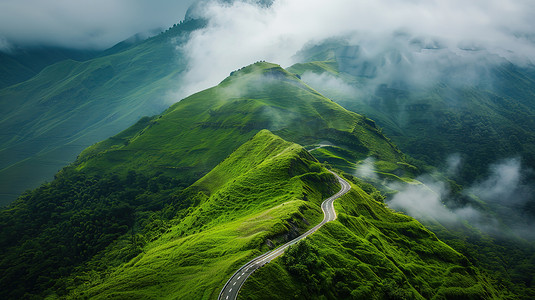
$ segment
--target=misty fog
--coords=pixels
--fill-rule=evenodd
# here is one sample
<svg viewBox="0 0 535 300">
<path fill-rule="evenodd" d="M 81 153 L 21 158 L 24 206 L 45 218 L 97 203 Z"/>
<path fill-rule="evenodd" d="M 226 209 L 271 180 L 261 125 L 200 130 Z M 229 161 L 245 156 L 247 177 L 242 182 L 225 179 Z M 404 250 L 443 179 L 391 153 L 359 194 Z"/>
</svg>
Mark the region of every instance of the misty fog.
<svg viewBox="0 0 535 300">
<path fill-rule="evenodd" d="M 481 180 L 474 182 L 462 192 L 469 197 L 475 197 L 476 201 L 480 200 L 485 201 L 483 205 L 466 204 L 461 206 L 456 205 L 448 206 L 448 198 L 453 195 L 445 179 L 429 174 L 420 176 L 416 179 L 422 184 L 391 184 L 391 188 L 398 191 L 388 202 L 389 207 L 403 211 L 412 216 L 422 220 L 437 221 L 446 225 L 467 221 L 472 225 L 489 234 L 502 237 L 514 234 L 522 238 L 535 239 L 535 223 L 530 215 L 525 210 L 524 206 L 533 200 L 533 190 L 525 180 L 525 176 L 532 171 L 522 166 L 518 158 L 511 158 L 491 164 L 489 176 Z M 458 155 L 452 155 L 447 159 L 446 173 L 458 167 L 459 161 Z M 487 210 L 489 206 L 493 211 Z"/>
<path fill-rule="evenodd" d="M 500 1 L 407 1 L 395 0 L 361 1 L 339 0 L 332 1 L 308 0 L 277 0 L 270 6 L 260 6 L 248 1 L 236 1 L 232 4 L 213 1 L 208 3 L 201 15 L 210 21 L 207 27 L 197 32 L 182 49 L 190 61 L 190 68 L 186 78 L 188 85 L 180 92 L 184 96 L 216 84 L 228 75 L 228 70 L 233 70 L 260 59 L 277 63 L 286 68 L 300 60 L 295 55 L 299 50 L 322 42 L 333 37 L 343 37 L 350 45 L 361 45 L 365 57 L 372 58 L 396 50 L 409 66 L 414 65 L 414 72 L 409 72 L 418 80 L 429 77 L 435 71 L 427 64 L 456 62 L 462 67 L 468 61 L 490 60 L 499 61 L 506 59 L 521 64 L 531 63 L 535 58 L 535 24 L 531 16 L 535 9 L 535 2 L 520 0 L 504 2 Z M 385 69 L 385 74 L 392 74 L 391 70 Z M 441 58 L 437 63 L 436 54 Z"/>
</svg>

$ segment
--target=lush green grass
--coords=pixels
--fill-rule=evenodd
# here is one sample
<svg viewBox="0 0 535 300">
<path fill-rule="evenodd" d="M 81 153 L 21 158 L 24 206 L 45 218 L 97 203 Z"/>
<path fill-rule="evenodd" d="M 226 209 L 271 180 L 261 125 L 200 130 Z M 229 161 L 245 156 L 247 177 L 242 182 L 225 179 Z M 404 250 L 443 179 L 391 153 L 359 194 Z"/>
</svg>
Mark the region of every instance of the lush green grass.
<svg viewBox="0 0 535 300">
<path fill-rule="evenodd" d="M 341 299 L 345 298 L 358 299 L 487 299 L 502 297 L 501 291 L 497 291 L 478 270 L 471 265 L 466 258 L 436 238 L 434 234 L 412 218 L 390 210 L 382 203 L 376 201 L 359 187 L 353 184 L 353 189 L 334 203 L 339 219 L 325 225 L 316 233 L 285 253 L 282 257 L 261 268 L 247 281 L 240 293 L 240 299 Z"/>
<path fill-rule="evenodd" d="M 180 229 L 173 228 L 153 244 L 148 245 L 144 253 L 118 268 L 107 277 L 86 283 L 76 289 L 71 298 L 76 299 L 85 296 L 95 299 L 125 298 L 136 299 L 180 298 L 189 299 L 215 299 L 226 281 L 242 264 L 261 253 L 259 249 L 266 250 L 264 240 L 274 235 L 285 233 L 287 222 L 300 222 L 301 229 L 307 228 L 300 218 L 304 217 L 315 221 L 320 214 L 317 207 L 310 208 L 310 204 L 302 201 L 290 201 L 259 214 L 252 214 L 247 217 L 228 222 L 199 233 L 193 233 L 184 237 Z"/>
<path fill-rule="evenodd" d="M 67 280 L 70 273 L 80 274 L 89 270 L 89 278 L 104 276 L 108 269 L 99 262 L 104 262 L 111 267 L 120 265 L 172 227 L 182 235 L 197 234 L 228 223 L 240 218 L 245 218 L 287 201 L 305 200 L 316 204 L 333 191 L 330 185 L 333 176 L 322 173 L 319 164 L 301 163 L 314 160 L 307 152 L 296 145 L 276 143 L 274 148 L 259 147 L 237 152 L 230 158 L 230 154 L 256 134 L 267 135 L 262 129 L 270 129 L 292 141 L 314 145 L 325 141 L 336 146 L 339 153 L 357 153 L 363 156 L 373 155 L 380 161 L 395 163 L 404 161 L 403 154 L 366 119 L 341 107 L 302 83 L 297 77 L 274 64 L 260 62 L 241 69 L 215 87 L 193 95 L 174 105 L 160 115 L 143 118 L 130 128 L 83 151 L 74 163 L 57 174 L 57 179 L 24 196 L 2 213 L 2 224 L 13 224 L 2 228 L 2 244 L 10 250 L 3 263 L 9 270 L 3 283 L 18 286 L 8 295 L 45 294 L 55 290 L 61 295 L 67 286 L 76 286 L 77 279 Z M 36 253 L 40 253 L 30 261 L 37 267 L 26 269 L 24 260 L 18 263 L 17 253 Z M 105 225 L 94 216 L 116 215 L 117 228 Z M 305 228 L 298 217 L 289 228 Z M 82 251 L 82 256 L 69 256 L 62 263 L 57 262 L 68 253 L 75 254 Z M 23 269 L 25 281 L 17 281 L 17 273 Z M 69 235 L 61 235 L 61 228 L 71 228 Z M 275 150 L 284 154 L 269 159 Z M 241 172 L 249 169 L 260 162 L 242 178 Z M 297 153 L 300 159 L 290 159 L 292 153 Z M 72 235 L 76 237 L 71 244 L 68 238 Z M 226 157 L 230 159 L 215 169 Z M 274 243 L 284 238 L 273 237 Z M 54 271 L 53 265 L 63 266 Z M 42 272 L 53 270 L 44 277 Z M 36 221 L 25 223 L 25 218 Z M 206 174 L 197 184 L 191 185 Z M 28 243 L 32 239 L 40 243 Z"/>
<path fill-rule="evenodd" d="M 144 252 L 129 262 L 115 269 L 110 275 L 78 287 L 71 296 L 77 298 L 85 296 L 98 299 L 121 298 L 147 299 L 164 297 L 194 299 L 214 299 L 230 275 L 243 264 L 256 255 L 286 241 L 291 237 L 321 221 L 323 215 L 319 205 L 324 198 L 333 193 L 337 187 L 334 179 L 308 152 L 298 145 L 286 142 L 267 131 L 261 131 L 210 172 L 182 193 L 178 198 L 179 202 L 191 200 L 193 206 L 188 210 L 179 212 L 179 217 L 171 221 L 173 225 L 157 239 L 145 245 Z"/>
<path fill-rule="evenodd" d="M 177 103 L 160 115 L 151 120 L 145 119 L 129 130 L 110 139 L 97 144 L 84 151 L 76 163 L 77 169 L 87 172 L 100 172 L 104 169 L 108 172 L 124 173 L 128 170 L 135 170 L 150 174 L 159 171 L 189 183 L 207 173 L 241 144 L 263 128 L 268 129 L 287 140 L 303 144 L 313 144 L 326 141 L 343 148 L 350 153 L 357 153 L 362 156 L 371 156 L 394 163 L 404 160 L 403 156 L 395 146 L 379 132 L 373 125 L 357 114 L 349 112 L 305 85 L 300 80 L 277 65 L 261 62 L 249 66 L 234 73 L 219 85 L 193 95 Z"/>
</svg>

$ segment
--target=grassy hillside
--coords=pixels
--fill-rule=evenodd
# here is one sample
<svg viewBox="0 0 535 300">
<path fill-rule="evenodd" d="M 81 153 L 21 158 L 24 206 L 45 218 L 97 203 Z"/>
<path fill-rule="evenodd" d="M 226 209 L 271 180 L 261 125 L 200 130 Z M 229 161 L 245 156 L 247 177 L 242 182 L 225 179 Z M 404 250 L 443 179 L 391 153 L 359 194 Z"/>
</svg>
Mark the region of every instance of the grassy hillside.
<svg viewBox="0 0 535 300">
<path fill-rule="evenodd" d="M 258 142 L 255 149 L 238 151 L 221 167 L 213 169 L 244 143 L 264 129 L 270 129 L 292 141 L 307 143 L 310 148 L 325 141 L 342 149 L 347 156 L 376 156 L 377 160 L 394 166 L 393 170 L 402 172 L 404 157 L 368 120 L 339 106 L 302 83 L 296 76 L 273 64 L 261 62 L 239 70 L 215 87 L 191 96 L 174 105 L 160 115 L 140 119 L 135 125 L 115 136 L 90 147 L 80 154 L 77 161 L 57 174 L 55 180 L 23 195 L 0 213 L 0 246 L 6 253 L 0 262 L 0 267 L 5 270 L 0 282 L 4 297 L 13 298 L 51 293 L 64 294 L 82 281 L 92 281 L 106 275 L 110 267 L 121 265 L 149 248 L 144 248 L 176 224 L 175 233 L 194 234 L 223 231 L 231 221 L 235 226 L 265 211 L 255 200 L 264 201 L 269 208 L 292 200 L 292 212 L 310 211 L 308 224 L 299 218 L 292 222 L 298 229 L 308 227 L 321 211 L 306 203 L 315 202 L 333 189 L 329 185 L 315 184 L 333 179 L 326 178 L 308 153 L 295 145 L 280 143 L 272 150 Z M 242 181 L 229 182 L 229 178 L 237 177 L 252 167 Z M 254 180 L 274 180 L 253 188 Z M 274 236 L 269 245 L 285 239 Z M 268 157 L 276 150 L 279 155 L 272 159 Z M 304 173 L 319 173 L 311 176 L 298 176 Z M 281 207 L 277 215 L 287 214 Z M 300 157 L 290 160 L 286 154 Z M 289 165 L 279 165 L 281 158 Z M 284 229 L 277 225 L 274 233 Z"/>
<path fill-rule="evenodd" d="M 5 254 L 0 262 L 5 271 L 0 279 L 2 298 L 14 299 L 49 294 L 60 296 L 75 288 L 73 298 L 85 296 L 108 298 L 111 294 L 144 298 L 157 297 L 168 294 L 198 298 L 215 295 L 236 267 L 258 253 L 283 242 L 319 222 L 323 216 L 318 204 L 338 188 L 336 181 L 303 147 L 285 141 L 264 130 L 237 150 L 207 175 L 184 191 L 170 178 L 161 176 L 150 179 L 138 173 L 130 173 L 124 181 L 114 177 L 93 177 L 67 169 L 53 182 L 20 199 L 0 215 L 2 227 L 0 242 Z"/>
<path fill-rule="evenodd" d="M 185 40 L 189 32 L 203 26 L 203 22 L 192 20 L 182 23 L 155 37 L 97 58 L 82 62 L 71 60 L 66 60 L 49 66 L 27 81 L 0 90 L 0 105 L 2 112 L 0 140 L 0 205 L 4 205 L 15 199 L 22 191 L 40 184 L 45 180 L 51 180 L 53 176 L 60 168 L 73 161 L 78 153 L 90 145 L 114 134 L 130 126 L 143 116 L 157 114 L 164 110 L 168 105 L 167 93 L 177 89 L 178 76 L 184 69 L 186 64 L 175 47 Z"/>
<path fill-rule="evenodd" d="M 319 206 L 322 200 L 339 188 L 334 179 L 308 152 L 298 145 L 286 142 L 263 129 L 205 176 L 178 195 L 168 210 L 178 213 L 164 224 L 160 234 L 152 237 L 143 247 L 143 252 L 130 260 L 115 267 L 104 267 L 104 272 L 97 272 L 93 269 L 79 273 L 69 279 L 73 289 L 67 298 L 117 299 L 157 299 L 162 298 L 215 299 L 223 285 L 233 272 L 250 259 L 292 238 L 320 221 L 322 216 Z M 299 244 L 273 263 L 262 268 L 248 281 L 241 294 L 246 299 L 287 299 L 289 294 L 298 298 L 324 296 L 334 299 L 352 296 L 364 298 L 404 297 L 413 298 L 450 297 L 492 298 L 500 295 L 464 257 L 439 240 L 414 219 L 391 211 L 381 203 L 374 200 L 358 186 L 354 186 L 352 191 L 335 205 L 340 218 L 306 240 L 312 243 Z M 97 256 L 96 260 L 87 264 L 94 267 L 106 259 Z M 105 255 L 113 255 L 114 248 L 110 247 Z M 184 208 L 183 203 L 191 203 L 189 208 Z"/>
<path fill-rule="evenodd" d="M 455 80 L 460 71 L 453 65 L 438 76 L 429 78 L 434 81 L 424 84 L 411 82 L 411 66 L 395 60 L 401 54 L 388 52 L 374 60 L 363 55 L 359 47 L 348 46 L 342 43 L 333 42 L 301 52 L 304 62 L 293 66 L 287 70 L 302 76 L 305 81 L 326 96 L 350 110 L 358 112 L 372 118 L 400 148 L 404 152 L 433 166 L 441 166 L 449 154 L 460 153 L 464 163 L 457 181 L 468 183 L 485 175 L 489 164 L 504 158 L 520 156 L 525 164 L 535 168 L 535 124 L 532 119 L 535 114 L 535 81 L 531 67 L 522 68 L 506 62 L 498 63 L 490 61 L 477 79 L 460 83 Z M 386 74 L 383 79 L 378 72 L 387 63 L 394 64 L 396 72 L 407 76 L 398 78 L 393 74 Z M 465 66 L 468 75 L 475 66 Z"/>
<path fill-rule="evenodd" d="M 96 280 L 91 280 L 78 287 L 70 296 L 76 299 L 83 296 L 95 299 L 107 299 L 116 297 L 135 299 L 154 299 L 163 297 L 193 299 L 215 299 L 227 279 L 241 265 L 256 255 L 286 241 L 291 237 L 321 221 L 323 216 L 319 205 L 323 198 L 337 190 L 337 182 L 308 152 L 298 145 L 286 142 L 267 131 L 261 131 L 205 176 L 178 196 L 180 202 L 189 201 L 194 203 L 190 209 L 178 213 L 179 218 L 171 219 L 169 228 L 158 238 L 146 245 L 143 252 L 127 263 L 116 268 L 108 275 Z"/>
<path fill-rule="evenodd" d="M 388 209 L 383 203 L 376 201 L 357 185 L 353 184 L 352 190 L 334 203 L 339 217 L 334 222 L 328 223 L 315 234 L 291 248 L 282 256 L 254 273 L 241 290 L 239 299 L 490 299 L 504 297 L 507 293 L 496 289 L 466 258 L 439 240 L 415 219 Z"/>
<path fill-rule="evenodd" d="M 361 116 L 346 110 L 318 93 L 304 84 L 300 80 L 277 65 L 263 62 L 258 62 L 234 73 L 217 86 L 195 94 L 173 105 L 162 114 L 151 119 L 143 119 L 131 129 L 114 137 L 94 145 L 83 151 L 75 164 L 77 170 L 90 173 L 106 171 L 124 175 L 129 169 L 150 174 L 161 172 L 189 184 L 208 172 L 246 140 L 262 129 L 267 129 L 289 141 L 312 146 L 321 142 L 326 142 L 346 149 L 347 155 L 354 158 L 373 156 L 380 160 L 395 163 L 404 161 L 404 157 L 394 145 L 377 130 L 374 125 Z M 355 161 L 349 161 L 347 166 L 353 166 Z"/>
</svg>

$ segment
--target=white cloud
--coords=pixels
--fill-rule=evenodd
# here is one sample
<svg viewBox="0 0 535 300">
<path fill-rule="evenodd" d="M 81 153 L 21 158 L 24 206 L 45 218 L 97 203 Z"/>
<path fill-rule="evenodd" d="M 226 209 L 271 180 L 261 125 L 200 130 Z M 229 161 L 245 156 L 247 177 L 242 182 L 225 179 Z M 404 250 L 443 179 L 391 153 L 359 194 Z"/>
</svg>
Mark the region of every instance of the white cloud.
<svg viewBox="0 0 535 300">
<path fill-rule="evenodd" d="M 0 52 L 3 52 L 8 53 L 12 50 L 12 46 L 5 38 L 1 37 L 0 38 Z"/>
<path fill-rule="evenodd" d="M 354 87 L 346 83 L 341 79 L 330 74 L 325 72 L 325 73 L 318 74 L 308 71 L 301 75 L 301 79 L 309 85 L 323 94 L 329 97 L 332 95 L 340 95 L 344 97 L 349 97 L 354 98 L 361 93 Z"/>
<path fill-rule="evenodd" d="M 524 174 L 529 171 L 522 168 L 519 158 L 511 158 L 496 163 L 491 166 L 489 176 L 469 187 L 467 191 L 483 200 L 491 208 L 492 214 L 480 211 L 469 205 L 452 208 L 444 205 L 444 201 L 451 197 L 450 192 L 445 182 L 428 175 L 417 178 L 422 184 L 416 184 L 395 185 L 390 188 L 399 191 L 388 203 L 391 208 L 404 211 L 416 218 L 422 220 L 434 220 L 447 224 L 458 222 L 465 220 L 474 226 L 490 234 L 506 237 L 511 233 L 521 237 L 531 239 L 535 238 L 535 224 L 529 215 L 524 210 L 523 205 L 533 200 L 533 189 L 524 181 Z M 450 156 L 448 167 L 455 166 L 458 162 L 457 156 Z"/>
<path fill-rule="evenodd" d="M 358 177 L 368 179 L 378 179 L 378 175 L 376 174 L 375 163 L 376 160 L 373 157 L 369 157 L 364 160 L 358 163 L 357 166 L 355 174 Z"/>
<path fill-rule="evenodd" d="M 462 59 L 472 59 L 473 51 L 460 50 L 459 46 L 466 48 L 484 48 L 487 53 L 519 62 L 535 59 L 535 45 L 534 40 L 535 24 L 531 15 L 535 8 L 535 2 L 526 0 L 499 1 L 495 0 L 488 1 L 478 0 L 470 1 L 376 0 L 372 1 L 336 0 L 329 1 L 315 0 L 275 0 L 272 6 L 263 8 L 247 2 L 236 1 L 232 4 L 211 3 L 202 12 L 210 21 L 208 27 L 198 32 L 184 48 L 191 63 L 187 78 L 188 86 L 182 93 L 187 94 L 218 84 L 230 71 L 258 60 L 265 60 L 278 63 L 286 67 L 296 62 L 295 53 L 305 46 L 314 44 L 334 36 L 352 36 L 351 43 L 364 45 L 362 53 L 371 57 L 390 48 L 407 47 L 408 43 L 392 44 L 392 34 L 402 31 L 429 44 L 437 43 L 450 50 L 441 59 L 463 63 Z M 406 58 L 408 64 L 416 63 L 420 66 L 434 63 L 436 58 L 421 51 Z M 415 68 L 410 72 L 404 72 L 404 76 L 420 79 L 435 75 L 433 68 Z"/>
<path fill-rule="evenodd" d="M 440 181 L 437 181 L 428 176 L 425 176 L 417 179 L 424 184 L 407 184 L 395 186 L 395 189 L 399 191 L 394 196 L 388 204 L 391 208 L 404 211 L 416 218 L 426 220 L 436 220 L 440 222 L 444 222 L 449 223 L 457 221 L 457 217 L 454 211 L 447 208 L 442 202 L 443 198 L 448 196 L 448 192 L 444 183 Z"/>
<path fill-rule="evenodd" d="M 437 221 L 445 225 L 449 225 L 466 221 L 487 233 L 500 234 L 499 222 L 495 218 L 485 214 L 469 205 L 453 208 L 446 206 L 444 202 L 450 197 L 450 192 L 445 182 L 428 175 L 425 175 L 418 178 L 421 184 L 406 184 L 393 186 L 394 189 L 398 191 L 388 203 L 389 207 L 394 209 L 403 211 L 416 218 L 423 221 Z"/>
<path fill-rule="evenodd" d="M 452 154 L 447 157 L 446 162 L 447 165 L 446 170 L 446 174 L 449 176 L 456 176 L 460 170 L 460 169 L 462 165 L 462 159 L 460 155 L 461 154 L 455 153 L 457 154 Z"/>
<path fill-rule="evenodd" d="M 490 175 L 485 179 L 472 186 L 468 191 L 476 195 L 487 202 L 497 203 L 506 206 L 515 206 L 523 204 L 531 197 L 529 188 L 523 181 L 523 172 L 525 172 L 522 168 L 520 159 L 516 158 L 511 158 L 499 162 L 490 166 Z"/>
</svg>

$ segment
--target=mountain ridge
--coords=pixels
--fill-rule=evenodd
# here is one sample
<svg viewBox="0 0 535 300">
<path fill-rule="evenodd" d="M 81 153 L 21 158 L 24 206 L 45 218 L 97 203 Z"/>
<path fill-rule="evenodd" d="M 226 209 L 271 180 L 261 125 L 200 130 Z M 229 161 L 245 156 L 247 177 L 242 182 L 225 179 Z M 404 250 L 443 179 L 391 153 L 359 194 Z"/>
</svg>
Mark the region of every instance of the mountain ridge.
<svg viewBox="0 0 535 300">
<path fill-rule="evenodd" d="M 159 169 L 164 173 L 173 174 L 183 171 L 189 174 L 197 172 L 205 173 L 215 166 L 214 162 L 221 160 L 230 153 L 234 146 L 245 140 L 261 129 L 266 128 L 283 137 L 295 142 L 311 144 L 330 139 L 334 143 L 348 144 L 361 151 L 360 156 L 375 155 L 379 159 L 395 162 L 404 160 L 402 154 L 372 126 L 368 124 L 358 115 L 348 111 L 301 83 L 298 78 L 276 65 L 260 62 L 249 66 L 224 80 L 217 86 L 195 94 L 173 105 L 159 116 L 145 122 L 146 126 L 129 138 L 114 138 L 90 147 L 81 154 L 76 164 L 78 170 L 104 169 L 98 165 L 105 165 L 107 161 L 123 161 L 135 169 L 137 165 Z M 208 137 L 220 134 L 226 135 L 226 139 L 215 139 Z M 193 158 L 203 157 L 208 154 L 213 161 Z M 99 156 L 99 160 L 92 160 L 90 156 Z M 228 139 L 235 139 L 235 144 L 228 143 Z M 160 132 L 166 132 L 167 137 L 162 138 Z M 180 158 L 185 153 L 189 159 Z M 198 106 L 199 102 L 205 103 L 203 107 Z M 145 162 L 140 164 L 136 160 Z M 173 149 L 171 152 L 164 149 Z"/>
<path fill-rule="evenodd" d="M 54 293 L 54 284 L 61 291 L 69 286 L 68 274 L 74 272 L 80 277 L 86 265 L 95 265 L 98 270 L 106 269 L 101 262 L 116 266 L 125 263 L 139 254 L 143 247 L 163 234 L 178 220 L 184 220 L 183 226 L 177 232 L 199 233 L 217 225 L 218 216 L 195 212 L 194 207 L 205 207 L 224 216 L 224 212 L 207 202 L 209 198 L 238 193 L 242 197 L 252 191 L 239 181 L 221 186 L 215 194 L 190 185 L 210 172 L 244 143 L 267 127 L 299 141 L 313 144 L 325 140 L 347 148 L 349 152 L 365 156 L 372 155 L 394 164 L 405 157 L 376 129 L 365 122 L 361 116 L 346 110 L 302 84 L 297 77 L 274 64 L 261 62 L 252 65 L 232 77 L 218 86 L 193 95 L 175 104 L 163 113 L 151 118 L 144 118 L 131 128 L 84 151 L 75 162 L 61 170 L 52 182 L 26 194 L 2 211 L 0 245 L 8 251 L 1 263 L 8 270 L 1 282 L 18 286 L 10 292 L 19 296 L 25 293 Z M 323 175 L 320 166 L 310 154 L 299 146 L 292 146 L 272 162 L 290 155 L 296 159 L 287 161 L 282 174 L 269 177 L 294 179 L 284 184 L 294 184 L 303 191 L 269 199 L 266 203 L 291 198 L 296 209 L 309 202 L 330 191 L 329 182 L 333 177 Z M 261 165 L 262 173 L 246 173 L 250 177 L 265 181 L 266 174 L 282 172 L 269 163 Z M 265 198 L 267 193 L 280 193 L 279 184 L 268 184 L 256 190 L 261 200 Z M 305 228 L 307 223 L 298 218 L 289 227 L 279 226 L 271 230 L 296 232 L 293 227 Z M 20 253 L 38 253 L 32 260 L 21 261 Z M 237 209 L 255 209 L 230 201 Z M 24 274 L 25 282 L 17 282 L 15 274 Z M 32 222 L 23 222 L 29 215 Z M 28 262 L 40 267 L 28 267 Z M 45 280 L 42 272 L 49 272 Z M 313 174 L 300 176 L 303 172 Z M 56 264 L 63 267 L 53 269 Z"/>
</svg>

